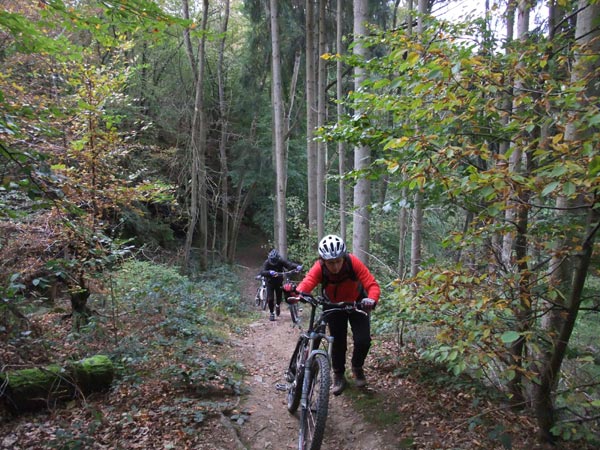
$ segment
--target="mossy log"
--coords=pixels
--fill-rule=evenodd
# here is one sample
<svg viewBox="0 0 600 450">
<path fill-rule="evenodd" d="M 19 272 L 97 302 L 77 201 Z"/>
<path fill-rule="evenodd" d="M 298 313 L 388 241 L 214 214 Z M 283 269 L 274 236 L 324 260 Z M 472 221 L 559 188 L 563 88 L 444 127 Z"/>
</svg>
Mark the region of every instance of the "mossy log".
<svg viewBox="0 0 600 450">
<path fill-rule="evenodd" d="M 102 354 L 78 361 L 70 363 L 65 367 L 54 365 L 43 368 L 35 368 L 12 371 L 0 374 L 0 392 L 5 399 L 9 407 L 15 412 L 31 411 L 53 407 L 59 401 L 69 400 L 79 396 L 108 389 L 114 377 L 114 368 L 110 359 Z"/>
</svg>

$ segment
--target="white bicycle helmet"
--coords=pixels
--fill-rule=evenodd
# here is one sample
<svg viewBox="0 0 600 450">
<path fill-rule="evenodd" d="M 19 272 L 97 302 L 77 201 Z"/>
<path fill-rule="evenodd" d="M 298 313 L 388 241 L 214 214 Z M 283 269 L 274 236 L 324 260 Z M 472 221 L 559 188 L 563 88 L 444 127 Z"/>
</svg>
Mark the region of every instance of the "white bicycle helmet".
<svg viewBox="0 0 600 450">
<path fill-rule="evenodd" d="M 318 250 L 320 257 L 324 260 L 336 259 L 337 258 L 345 255 L 346 251 L 346 246 L 343 240 L 339 236 L 333 235 L 326 235 L 320 242 L 318 246 Z"/>
</svg>

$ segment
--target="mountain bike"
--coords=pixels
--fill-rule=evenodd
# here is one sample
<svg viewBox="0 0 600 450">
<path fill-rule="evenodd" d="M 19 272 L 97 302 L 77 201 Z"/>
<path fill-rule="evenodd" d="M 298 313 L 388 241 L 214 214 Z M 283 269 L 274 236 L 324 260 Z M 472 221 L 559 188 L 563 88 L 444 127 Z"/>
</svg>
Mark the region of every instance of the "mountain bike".
<svg viewBox="0 0 600 450">
<path fill-rule="evenodd" d="M 255 300 L 255 306 L 259 307 L 260 309 L 265 310 L 268 304 L 267 299 L 267 294 L 266 281 L 265 277 L 260 275 L 256 275 L 255 279 L 262 281 L 257 289 Z"/>
<path fill-rule="evenodd" d="M 360 308 L 360 304 L 354 303 L 332 303 L 322 297 L 315 297 L 299 292 L 297 296 L 287 298 L 286 302 L 292 304 L 300 302 L 309 304 L 311 308 L 309 323 L 307 330 L 300 335 L 286 372 L 286 380 L 288 384 L 287 395 L 287 410 L 293 415 L 301 405 L 300 418 L 300 426 L 298 446 L 298 450 L 319 450 L 324 436 L 325 426 L 327 416 L 331 381 L 330 361 L 333 338 L 326 333 L 326 320 L 329 315 L 354 311 L 358 311 L 366 315 Z M 317 310 L 320 306 L 322 310 L 317 318 Z"/>
<path fill-rule="evenodd" d="M 292 281 L 291 276 L 302 271 L 297 269 L 292 269 L 292 270 L 280 272 L 276 272 L 276 276 L 283 278 L 282 286 Z M 298 324 L 300 320 L 299 314 L 300 310 L 297 303 L 293 304 L 287 303 L 289 308 L 292 321 L 294 324 Z"/>
</svg>

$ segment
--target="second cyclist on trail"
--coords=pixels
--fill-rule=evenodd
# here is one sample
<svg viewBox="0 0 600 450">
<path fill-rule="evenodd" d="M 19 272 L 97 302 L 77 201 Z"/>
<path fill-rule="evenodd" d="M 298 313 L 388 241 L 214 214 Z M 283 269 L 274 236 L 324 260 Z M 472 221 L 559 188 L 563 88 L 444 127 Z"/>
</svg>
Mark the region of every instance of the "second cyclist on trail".
<svg viewBox="0 0 600 450">
<path fill-rule="evenodd" d="M 267 296 L 270 315 L 269 320 L 275 321 L 275 315 L 280 316 L 280 307 L 283 297 L 282 285 L 285 279 L 281 274 L 281 272 L 293 270 L 302 271 L 302 265 L 289 261 L 281 256 L 277 249 L 271 249 L 262 267 L 260 274 L 266 278 Z"/>
</svg>

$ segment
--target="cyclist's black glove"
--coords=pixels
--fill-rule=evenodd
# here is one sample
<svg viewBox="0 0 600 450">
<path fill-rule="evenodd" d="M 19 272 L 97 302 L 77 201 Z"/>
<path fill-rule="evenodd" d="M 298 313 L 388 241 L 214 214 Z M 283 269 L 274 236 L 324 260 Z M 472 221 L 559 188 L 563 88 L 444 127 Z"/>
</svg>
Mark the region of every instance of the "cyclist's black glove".
<svg viewBox="0 0 600 450">
<path fill-rule="evenodd" d="M 376 301 L 372 299 L 368 298 L 364 298 L 360 303 L 361 307 L 362 310 L 368 313 L 372 311 L 375 307 L 376 305 Z"/>
</svg>

